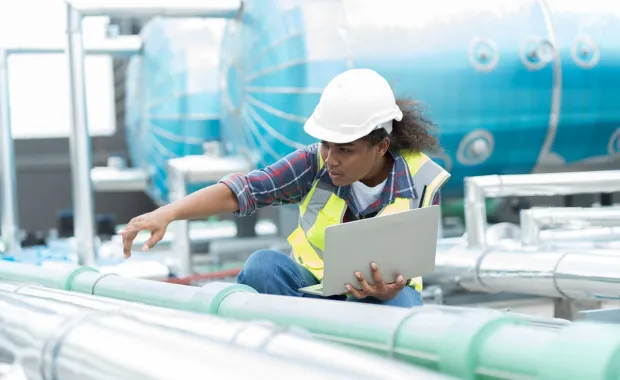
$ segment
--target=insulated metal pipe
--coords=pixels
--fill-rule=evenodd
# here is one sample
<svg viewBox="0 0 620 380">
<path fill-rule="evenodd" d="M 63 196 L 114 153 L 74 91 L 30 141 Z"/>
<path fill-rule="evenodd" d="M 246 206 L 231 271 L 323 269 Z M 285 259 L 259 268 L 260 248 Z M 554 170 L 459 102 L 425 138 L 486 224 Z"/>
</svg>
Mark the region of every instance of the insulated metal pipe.
<svg viewBox="0 0 620 380">
<path fill-rule="evenodd" d="M 341 379 L 379 379 L 384 377 L 357 373 L 332 366 L 312 366 L 302 360 L 281 359 L 262 352 L 225 343 L 120 315 L 114 312 L 92 310 L 76 305 L 21 295 L 0 293 L 0 319 L 3 323 L 0 332 L 0 352 L 15 352 L 29 379 L 35 380 L 54 379 L 62 380 L 151 379 L 196 378 L 203 374 L 218 378 L 235 378 L 272 379 L 275 374 L 289 378 L 315 379 L 319 377 Z M 413 368 L 410 376 L 445 380 L 445 376 Z"/>
<path fill-rule="evenodd" d="M 468 242 L 471 247 L 487 247 L 486 236 L 487 225 L 485 200 L 489 197 L 493 198 L 511 196 L 547 196 L 592 193 L 611 193 L 620 191 L 620 170 L 612 171 L 561 173 L 518 175 L 494 175 L 465 178 L 465 211 L 466 227 Z"/>
<path fill-rule="evenodd" d="M 240 12 L 242 5 L 242 0 L 210 0 L 206 2 L 191 0 L 151 0 L 147 1 L 133 0 L 108 0 L 99 2 L 95 2 L 90 0 L 68 0 L 67 3 L 74 8 L 83 16 L 138 17 L 152 17 L 156 16 L 171 17 L 198 17 L 221 18 L 234 18 Z"/>
<path fill-rule="evenodd" d="M 574 227 L 578 227 L 581 229 L 594 226 L 599 227 L 607 227 L 620 226 L 620 208 L 611 207 L 609 208 L 546 208 L 523 210 L 520 212 L 521 226 L 521 240 L 524 245 L 536 245 L 540 243 L 540 238 L 541 230 L 546 229 Z"/>
<path fill-rule="evenodd" d="M 34 306 L 47 305 L 63 306 L 63 313 L 77 313 L 80 309 L 98 311 L 121 316 L 145 324 L 183 332 L 201 338 L 234 345 L 238 347 L 260 352 L 289 361 L 307 364 L 319 368 L 332 368 L 366 378 L 389 379 L 399 380 L 404 377 L 421 376 L 432 378 L 444 378 L 431 372 L 388 360 L 384 358 L 361 351 L 335 345 L 313 339 L 310 333 L 297 329 L 282 328 L 268 321 L 256 322 L 246 322 L 155 307 L 112 299 L 49 289 L 31 285 L 0 283 L 0 294 L 13 293 L 24 295 L 23 299 Z M 64 309 L 64 305 L 80 307 L 73 309 Z"/>
<path fill-rule="evenodd" d="M 130 57 L 141 53 L 143 45 L 140 36 L 119 36 L 112 38 L 104 39 L 96 43 L 86 44 L 85 49 L 85 53 L 89 55 L 102 55 L 123 58 Z M 66 52 L 64 45 L 9 45 L 4 48 L 9 55 L 16 54 L 24 55 L 27 54 L 62 54 Z"/>
<path fill-rule="evenodd" d="M 7 246 L 7 250 L 14 251 L 20 251 L 19 223 L 17 197 L 16 184 L 16 174 L 14 148 L 14 143 L 12 135 L 10 109 L 9 90 L 8 59 L 9 55 L 7 50 L 0 48 L 0 168 L 1 200 L 0 205 L 1 213 L 1 227 L 2 239 Z"/>
<path fill-rule="evenodd" d="M 594 249 L 584 248 L 578 252 L 569 248 L 551 248 L 547 251 L 543 252 L 525 248 L 507 249 L 496 247 L 484 251 L 465 247 L 455 247 L 437 255 L 436 272 L 438 276 L 443 276 L 445 282 L 455 281 L 459 286 L 471 291 L 520 293 L 557 298 L 580 299 L 620 299 L 620 255 Z"/>
<path fill-rule="evenodd" d="M 72 182 L 74 218 L 74 232 L 79 265 L 96 265 L 96 257 L 94 209 L 94 198 L 90 173 L 92 166 L 92 152 L 88 127 L 84 64 L 84 57 L 82 33 L 82 19 L 80 13 L 67 2 L 66 8 L 67 26 L 67 45 L 66 49 L 69 74 L 70 114 L 71 125 L 70 150 L 72 174 Z"/>
</svg>

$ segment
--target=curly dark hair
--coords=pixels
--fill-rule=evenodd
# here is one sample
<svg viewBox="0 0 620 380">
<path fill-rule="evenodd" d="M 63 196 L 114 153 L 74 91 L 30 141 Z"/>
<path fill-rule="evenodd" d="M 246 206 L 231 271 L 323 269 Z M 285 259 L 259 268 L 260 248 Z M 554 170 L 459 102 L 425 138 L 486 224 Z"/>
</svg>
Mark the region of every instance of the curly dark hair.
<svg viewBox="0 0 620 380">
<path fill-rule="evenodd" d="M 373 131 L 361 139 L 369 142 L 372 146 L 376 145 L 386 137 L 390 139 L 390 148 L 398 151 L 405 150 L 411 150 L 417 152 L 434 152 L 440 149 L 438 139 L 431 134 L 431 131 L 435 129 L 436 125 L 434 124 L 423 115 L 421 106 L 418 102 L 411 100 L 397 100 L 397 104 L 403 112 L 403 117 L 401 121 L 394 120 L 392 133 L 388 135 L 385 129 L 381 128 Z"/>
</svg>

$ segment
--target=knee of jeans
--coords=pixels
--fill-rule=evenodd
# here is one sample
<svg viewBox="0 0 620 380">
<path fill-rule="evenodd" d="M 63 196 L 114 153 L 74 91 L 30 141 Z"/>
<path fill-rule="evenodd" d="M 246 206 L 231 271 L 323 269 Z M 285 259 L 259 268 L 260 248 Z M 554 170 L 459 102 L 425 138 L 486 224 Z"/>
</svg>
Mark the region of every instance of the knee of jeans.
<svg viewBox="0 0 620 380">
<path fill-rule="evenodd" d="M 280 271 L 277 270 L 280 262 L 284 259 L 287 259 L 286 255 L 277 251 L 263 249 L 253 252 L 246 261 L 243 268 L 238 277 L 239 281 L 249 285 L 257 283 L 259 281 L 264 281 L 267 276 L 272 276 Z"/>
</svg>

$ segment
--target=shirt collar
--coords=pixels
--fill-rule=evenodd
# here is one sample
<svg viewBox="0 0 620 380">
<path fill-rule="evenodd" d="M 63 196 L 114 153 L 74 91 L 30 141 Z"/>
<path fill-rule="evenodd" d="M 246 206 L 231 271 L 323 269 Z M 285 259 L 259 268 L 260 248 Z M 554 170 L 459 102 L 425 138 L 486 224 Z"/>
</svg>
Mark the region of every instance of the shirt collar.
<svg viewBox="0 0 620 380">
<path fill-rule="evenodd" d="M 415 198 L 417 196 L 413 192 L 411 174 L 404 158 L 398 151 L 388 150 L 393 159 L 394 163 L 386 181 L 385 186 L 379 197 L 378 201 L 373 203 L 365 210 L 358 210 L 354 201 L 350 185 L 344 186 L 335 186 L 331 180 L 325 166 L 319 171 L 318 177 L 320 181 L 333 187 L 333 192 L 339 197 L 345 200 L 352 212 L 358 217 L 361 215 L 371 214 L 394 202 L 395 197 Z"/>
</svg>

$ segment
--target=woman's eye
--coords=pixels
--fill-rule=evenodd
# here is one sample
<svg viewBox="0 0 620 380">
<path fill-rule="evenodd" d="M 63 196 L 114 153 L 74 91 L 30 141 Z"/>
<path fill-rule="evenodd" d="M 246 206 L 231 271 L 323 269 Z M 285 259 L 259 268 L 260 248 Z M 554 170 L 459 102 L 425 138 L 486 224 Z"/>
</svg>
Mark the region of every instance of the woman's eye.
<svg viewBox="0 0 620 380">
<path fill-rule="evenodd" d="M 350 152 L 350 150 L 345 148 L 340 148 L 340 151 L 346 153 Z"/>
</svg>

